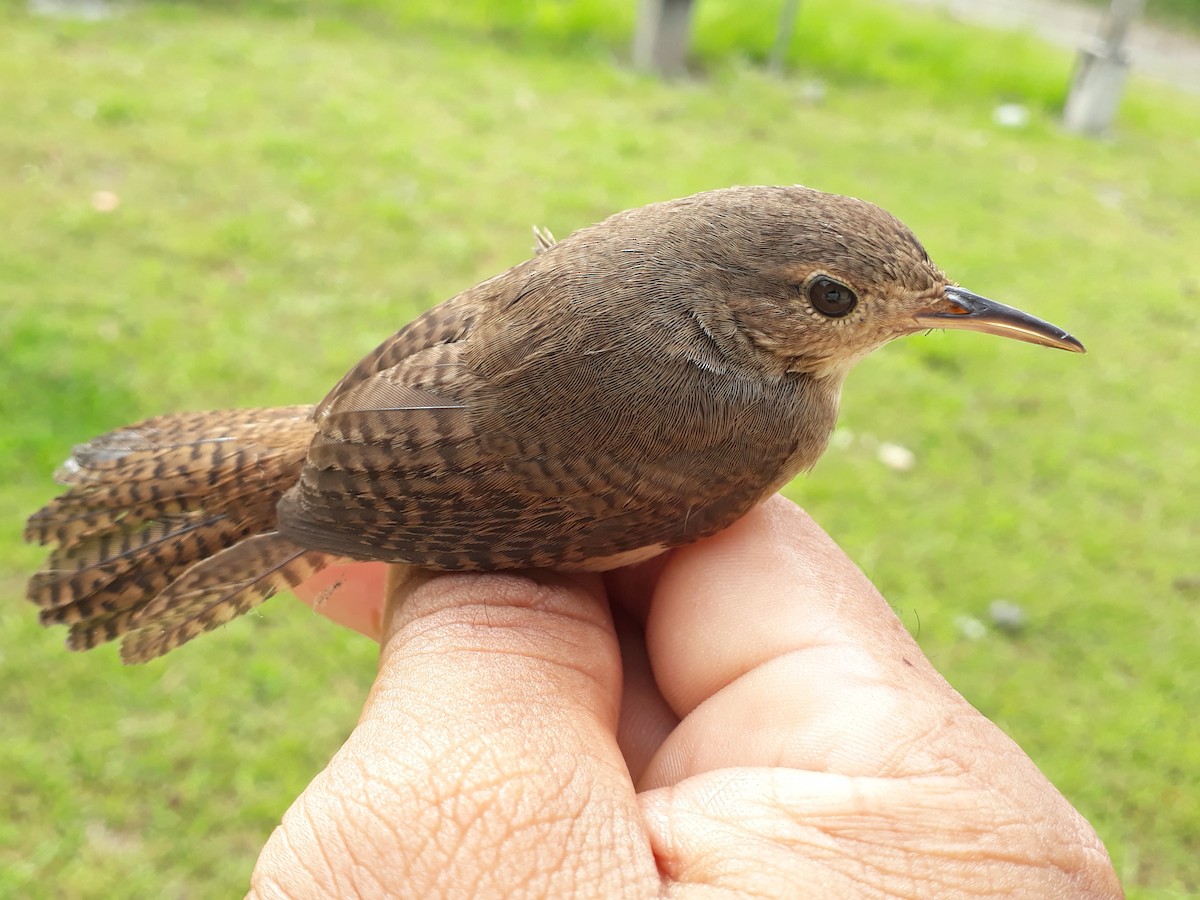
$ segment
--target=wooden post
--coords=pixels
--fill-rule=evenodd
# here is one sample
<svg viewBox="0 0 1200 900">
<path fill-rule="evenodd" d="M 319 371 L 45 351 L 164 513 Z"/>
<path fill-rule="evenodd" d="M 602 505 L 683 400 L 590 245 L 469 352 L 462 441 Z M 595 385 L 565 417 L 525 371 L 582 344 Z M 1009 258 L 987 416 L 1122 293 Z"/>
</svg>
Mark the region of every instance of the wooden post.
<svg viewBox="0 0 1200 900">
<path fill-rule="evenodd" d="M 1086 135 L 1099 135 L 1108 131 L 1113 123 L 1128 72 L 1129 64 L 1124 45 L 1130 28 L 1142 11 L 1144 0 L 1112 0 L 1109 16 L 1103 33 L 1092 47 L 1081 49 L 1063 113 L 1064 126 L 1069 130 Z"/>
<path fill-rule="evenodd" d="M 689 39 L 690 22 L 693 0 L 640 0 L 633 46 L 633 60 L 636 67 L 667 76 L 679 75 L 684 72 Z"/>
</svg>

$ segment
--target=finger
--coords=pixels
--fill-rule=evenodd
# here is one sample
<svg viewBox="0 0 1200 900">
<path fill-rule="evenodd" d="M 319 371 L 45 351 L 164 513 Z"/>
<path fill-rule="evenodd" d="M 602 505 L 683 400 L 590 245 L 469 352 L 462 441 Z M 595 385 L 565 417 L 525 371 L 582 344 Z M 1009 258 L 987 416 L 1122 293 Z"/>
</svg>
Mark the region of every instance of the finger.
<svg viewBox="0 0 1200 900">
<path fill-rule="evenodd" d="M 923 729 L 977 715 L 935 672 L 879 593 L 824 532 L 794 504 L 776 497 L 718 536 L 675 552 L 660 577 L 647 628 L 647 644 L 658 684 L 668 703 L 684 720 L 644 776 L 643 786 L 671 783 L 697 771 L 732 765 L 781 765 L 854 774 L 885 772 L 918 751 Z"/>
<path fill-rule="evenodd" d="M 588 894 L 613 897 L 644 879 L 658 880 L 653 858 L 640 834 L 639 810 L 615 737 L 621 688 L 619 653 L 604 594 L 597 578 L 570 579 L 545 573 L 431 576 L 417 573 L 396 588 L 399 598 L 385 624 L 380 671 L 358 725 L 342 750 L 288 814 L 260 863 L 264 879 L 286 877 L 288 860 L 312 859 L 323 888 L 351 894 L 381 884 L 402 884 L 411 896 L 439 896 L 452 886 L 470 885 L 472 894 L 487 896 Z"/>
<path fill-rule="evenodd" d="M 646 650 L 644 627 L 628 613 L 616 607 L 614 602 L 614 618 L 620 646 L 623 674 L 623 689 L 617 733 L 618 743 L 633 781 L 637 783 L 664 741 L 679 723 L 679 719 L 665 701 L 655 682 Z"/>
<path fill-rule="evenodd" d="M 676 551 L 655 585 L 655 597 L 646 634 L 661 686 L 676 711 L 684 715 L 721 688 L 763 664 L 797 650 L 834 647 L 843 651 L 836 661 L 840 669 L 870 661 L 871 667 L 895 671 L 927 664 L 916 645 L 875 587 L 804 511 L 778 495 L 717 536 Z"/>
<path fill-rule="evenodd" d="M 376 641 L 380 641 L 386 596 L 385 591 L 388 567 L 386 563 L 346 561 L 326 567 L 295 588 L 295 595 L 319 613 L 342 625 L 357 631 Z"/>
<path fill-rule="evenodd" d="M 789 502 L 777 498 L 703 545 L 677 551 L 659 579 L 646 630 L 649 654 L 665 698 L 683 718 L 639 781 L 648 832 L 665 879 L 777 897 L 799 882 L 819 896 L 875 895 L 1121 896 L 1111 865 L 1094 831 L 1011 740 L 967 703 L 937 674 L 877 591 L 815 523 Z"/>
</svg>

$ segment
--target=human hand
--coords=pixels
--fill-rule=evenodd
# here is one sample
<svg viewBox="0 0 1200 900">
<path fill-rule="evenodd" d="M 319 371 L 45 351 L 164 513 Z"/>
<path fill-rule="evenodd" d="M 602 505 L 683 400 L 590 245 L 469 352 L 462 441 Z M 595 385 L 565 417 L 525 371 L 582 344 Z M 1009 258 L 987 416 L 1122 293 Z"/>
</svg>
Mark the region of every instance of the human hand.
<svg viewBox="0 0 1200 900">
<path fill-rule="evenodd" d="M 543 573 L 428 576 L 399 569 L 385 617 L 382 566 L 329 573 L 312 594 L 339 577 L 347 582 L 321 608 L 336 618 L 382 640 L 380 669 L 359 723 L 340 751 L 293 804 L 261 853 L 252 881 L 251 896 L 688 896 L 715 893 L 772 897 L 1121 897 L 1116 875 L 1096 834 L 1018 747 L 942 680 L 871 583 L 805 513 L 778 496 L 713 538 L 604 578 Z"/>
</svg>

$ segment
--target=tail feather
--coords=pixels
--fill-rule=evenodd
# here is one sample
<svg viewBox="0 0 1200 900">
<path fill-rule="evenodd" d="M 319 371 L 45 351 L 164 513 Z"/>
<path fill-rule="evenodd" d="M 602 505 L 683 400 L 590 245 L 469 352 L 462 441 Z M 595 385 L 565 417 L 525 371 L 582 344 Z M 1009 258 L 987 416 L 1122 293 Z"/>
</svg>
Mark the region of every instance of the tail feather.
<svg viewBox="0 0 1200 900">
<path fill-rule="evenodd" d="M 132 505 L 117 511 L 98 506 L 94 508 L 73 503 L 64 494 L 45 506 L 27 520 L 24 537 L 26 541 L 43 545 L 52 543 L 67 546 L 113 531 L 127 532 L 143 524 L 168 516 L 182 515 L 195 510 L 187 510 L 183 502 L 165 500 L 154 504 Z"/>
<path fill-rule="evenodd" d="M 92 615 L 94 611 L 115 612 L 143 599 L 145 594 L 162 590 L 195 561 L 197 547 L 222 548 L 249 534 L 248 525 L 238 526 L 220 517 L 207 517 L 188 529 L 179 529 L 158 540 L 124 552 L 117 550 L 111 555 L 100 557 L 79 569 L 55 568 L 57 552 L 51 556 L 43 570 L 33 576 L 27 590 L 28 598 L 44 608 L 40 618 L 44 624 L 75 622 Z"/>
<path fill-rule="evenodd" d="M 169 414 L 150 418 L 129 426 L 109 432 L 75 448 L 71 456 L 58 470 L 55 477 L 63 484 L 85 483 L 101 472 L 121 472 L 131 477 L 174 451 L 220 443 L 236 443 L 247 436 L 253 436 L 266 446 L 281 438 L 286 439 L 294 434 L 296 424 L 311 421 L 314 406 L 302 406 L 226 410 Z M 203 451 L 197 450 L 192 459 L 203 459 Z"/>
<path fill-rule="evenodd" d="M 147 551 L 167 543 L 172 539 L 209 525 L 220 523 L 222 518 L 198 511 L 187 514 L 163 515 L 151 520 L 143 519 L 131 522 L 128 516 L 111 526 L 54 548 L 47 560 L 46 569 L 53 569 L 63 577 L 93 568 L 113 559 L 129 559 L 135 551 Z"/>
<path fill-rule="evenodd" d="M 26 523 L 25 540 L 33 542 L 66 544 L 117 525 L 132 526 L 164 516 L 215 508 L 230 509 L 243 500 L 254 502 L 280 478 L 296 475 L 314 430 L 311 405 L 286 408 L 193 413 L 157 417 L 101 436 L 75 448 L 70 458 L 56 471 L 56 481 L 71 488 L 32 515 Z"/>
<path fill-rule="evenodd" d="M 93 648 L 114 640 L 129 632 L 133 611 L 128 609 L 96 616 L 71 625 L 66 643 L 67 648 L 74 651 L 81 651 Z"/>
<path fill-rule="evenodd" d="M 250 537 L 195 564 L 156 597 L 135 612 L 130 623 L 132 630 L 122 641 L 121 656 L 126 663 L 143 662 L 164 654 L 188 641 L 241 615 L 273 596 L 278 590 L 292 588 L 323 568 L 327 561 L 324 554 L 307 550 L 272 532 Z"/>
<path fill-rule="evenodd" d="M 212 485 L 196 483 L 195 475 L 190 473 L 178 477 L 103 485 L 89 485 L 86 490 L 75 488 L 52 501 L 27 520 L 25 539 L 39 543 L 73 543 L 115 529 L 123 531 L 146 522 L 211 508 L 217 497 L 213 494 L 223 486 L 220 478 Z M 213 459 L 214 466 L 231 467 L 237 464 L 236 460 Z M 222 506 L 236 497 L 232 492 L 222 500 Z M 105 476 L 123 479 L 126 475 Z"/>
<path fill-rule="evenodd" d="M 311 406 L 164 415 L 106 434 L 76 448 L 55 476 L 69 489 L 27 520 L 26 540 L 55 545 L 43 567 L 29 582 L 27 597 L 42 608 L 42 624 L 71 624 L 68 647 L 83 650 L 125 635 L 123 658 L 130 662 L 150 659 L 240 614 L 325 564 L 322 557 L 276 536 L 276 503 L 297 478 L 314 431 Z"/>
</svg>

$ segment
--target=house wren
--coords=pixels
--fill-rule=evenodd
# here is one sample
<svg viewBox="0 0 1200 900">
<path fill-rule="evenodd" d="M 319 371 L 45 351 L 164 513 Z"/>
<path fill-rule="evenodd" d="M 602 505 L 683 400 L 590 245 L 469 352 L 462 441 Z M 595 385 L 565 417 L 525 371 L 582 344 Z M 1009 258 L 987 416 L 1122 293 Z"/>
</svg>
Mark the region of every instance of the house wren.
<svg viewBox="0 0 1200 900">
<path fill-rule="evenodd" d="M 121 636 L 125 662 L 152 659 L 235 617 L 339 557 L 413 564 L 435 570 L 495 570 L 534 567 L 596 572 L 635 562 L 722 530 L 818 459 L 834 426 L 843 379 L 855 362 L 892 338 L 935 327 L 975 330 L 1082 353 L 1082 344 L 1057 327 L 950 283 L 906 226 L 873 204 L 800 187 L 735 187 L 622 212 L 556 243 L 541 234 L 536 256 L 446 301 L 405 326 L 352 369 L 319 405 L 167 415 L 117 430 L 78 447 L 56 476 L 69 489 L 28 519 L 26 539 L 57 545 L 27 588 L 44 624 L 69 623 L 68 647 L 81 650 Z"/>
</svg>

